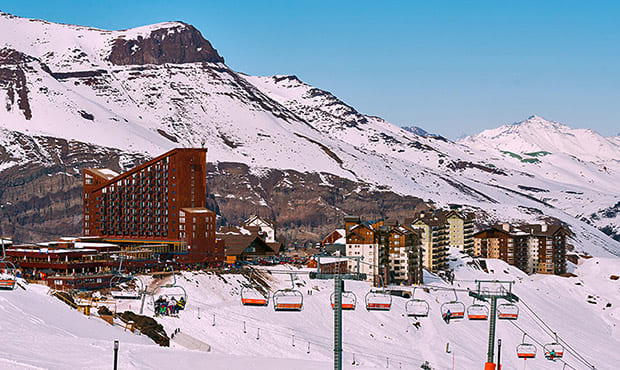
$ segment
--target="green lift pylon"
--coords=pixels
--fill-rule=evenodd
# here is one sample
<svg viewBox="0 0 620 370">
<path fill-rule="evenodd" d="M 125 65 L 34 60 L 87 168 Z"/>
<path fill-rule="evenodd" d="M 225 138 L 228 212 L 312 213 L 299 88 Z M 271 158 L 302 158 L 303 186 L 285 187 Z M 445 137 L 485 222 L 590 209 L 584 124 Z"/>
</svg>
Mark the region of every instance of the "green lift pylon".
<svg viewBox="0 0 620 370">
<path fill-rule="evenodd" d="M 312 279 L 320 279 L 325 280 L 334 279 L 334 344 L 334 370 L 342 370 L 342 296 L 344 280 L 366 280 L 366 274 L 359 273 L 359 261 L 360 257 L 342 257 L 340 258 L 356 259 L 358 260 L 357 267 L 358 273 L 347 273 L 341 274 L 337 273 L 333 274 L 329 274 L 318 272 L 311 272 L 308 276 Z M 316 268 L 320 271 L 320 257 Z"/>
<path fill-rule="evenodd" d="M 477 290 L 468 292 L 470 296 L 486 302 L 490 301 L 490 312 L 489 337 L 487 355 L 487 360 L 485 364 L 485 370 L 495 370 L 494 357 L 495 331 L 496 329 L 497 311 L 497 299 L 504 299 L 511 303 L 519 302 L 519 298 L 514 294 L 512 292 L 513 281 L 485 280 L 476 280 Z M 501 289 L 497 290 L 481 289 L 483 284 L 493 284 Z M 505 287 L 506 283 L 508 286 L 507 290 Z"/>
</svg>

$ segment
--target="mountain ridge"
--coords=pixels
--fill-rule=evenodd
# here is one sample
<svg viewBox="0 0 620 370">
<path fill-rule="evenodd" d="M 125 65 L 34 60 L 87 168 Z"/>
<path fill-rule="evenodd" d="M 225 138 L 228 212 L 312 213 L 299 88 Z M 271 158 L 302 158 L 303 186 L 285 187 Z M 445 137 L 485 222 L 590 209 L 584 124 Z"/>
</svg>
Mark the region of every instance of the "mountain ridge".
<svg viewBox="0 0 620 370">
<path fill-rule="evenodd" d="M 274 218 L 281 214 L 302 214 L 303 204 L 267 204 L 259 189 L 268 185 L 270 170 L 308 174 L 328 174 L 321 186 L 332 187 L 329 176 L 355 182 L 371 191 L 366 193 L 376 212 L 387 213 L 376 194 L 383 192 L 414 197 L 436 205 L 463 204 L 481 211 L 481 217 L 535 220 L 543 215 L 557 218 L 575 227 L 580 242 L 589 244 L 588 237 L 600 248 L 620 251 L 619 244 L 606 245 L 594 229 L 578 220 L 583 219 L 600 228 L 611 225 L 616 229 L 620 222 L 595 220 L 590 216 L 617 203 L 618 193 L 611 185 L 617 169 L 612 162 L 607 173 L 598 173 L 600 165 L 563 157 L 559 159 L 571 164 L 569 173 L 560 170 L 554 155 L 538 159 L 539 163 L 515 162 L 498 152 L 489 156 L 488 148 L 477 148 L 441 138 L 416 135 L 377 117 L 364 115 L 329 92 L 305 83 L 295 76 L 250 76 L 233 71 L 221 61 L 192 61 L 178 57 L 181 63 L 115 64 L 106 59 L 119 35 L 151 34 L 157 26 L 145 26 L 136 31 L 107 31 L 77 26 L 31 21 L 21 18 L 0 17 L 0 31 L 7 31 L 2 46 L 36 59 L 22 69 L 24 78 L 12 85 L 24 87 L 32 115 L 28 119 L 10 98 L 10 86 L 0 86 L 0 98 L 11 103 L 0 109 L 0 126 L 5 148 L 20 147 L 10 132 L 18 132 L 29 137 L 52 137 L 84 143 L 93 147 L 103 147 L 131 156 L 151 157 L 176 147 L 207 147 L 209 159 L 218 171 L 225 171 L 216 163 L 235 163 L 249 167 L 242 182 L 254 187 L 252 203 L 241 209 L 239 204 L 220 207 L 230 220 L 242 219 L 252 209 L 260 208 Z M 301 223 L 320 234 L 333 226 L 306 218 L 289 222 L 291 230 Z M 28 164 L 28 157 L 6 158 L 0 165 L 5 171 Z M 321 212 L 343 215 L 349 210 L 338 207 L 336 201 L 322 201 Z M 306 179 L 299 177 L 290 196 L 302 198 Z M 180 23 L 165 23 L 160 41 L 165 39 L 164 34 Z M 547 189 L 544 199 L 526 189 Z M 45 162 L 29 161 L 42 167 L 35 173 L 44 173 Z M 243 190 L 227 188 L 231 195 L 240 196 Z M 33 187 L 43 178 L 31 174 Z M 574 180 L 574 170 L 583 172 L 582 179 Z M 13 71 L 11 65 L 3 63 L 0 70 Z M 177 47 L 185 42 L 175 38 Z M 344 197 L 346 193 L 328 195 Z M 143 52 L 139 62 L 145 61 Z"/>
</svg>

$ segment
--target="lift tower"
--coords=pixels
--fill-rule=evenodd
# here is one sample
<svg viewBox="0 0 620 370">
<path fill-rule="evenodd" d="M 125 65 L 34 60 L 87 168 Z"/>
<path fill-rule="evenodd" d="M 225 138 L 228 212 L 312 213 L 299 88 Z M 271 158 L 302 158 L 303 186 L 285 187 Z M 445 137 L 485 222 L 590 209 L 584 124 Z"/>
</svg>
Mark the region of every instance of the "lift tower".
<svg viewBox="0 0 620 370">
<path fill-rule="evenodd" d="M 362 257 L 347 257 L 343 256 L 342 259 L 356 259 L 358 260 L 356 273 L 350 273 L 346 272 L 340 273 L 337 271 L 334 273 L 322 273 L 320 270 L 320 256 L 317 265 L 317 272 L 310 272 L 309 277 L 312 279 L 318 279 L 325 280 L 334 279 L 334 363 L 334 370 L 342 370 L 342 296 L 344 280 L 366 280 L 366 274 L 359 273 L 359 262 Z"/>
<path fill-rule="evenodd" d="M 513 304 L 519 301 L 519 299 L 516 295 L 512 293 L 512 289 L 513 281 L 485 280 L 476 280 L 477 290 L 468 292 L 470 296 L 476 299 L 487 302 L 490 301 L 491 310 L 490 315 L 489 338 L 488 344 L 487 359 L 485 366 L 485 370 L 495 370 L 494 357 L 494 350 L 495 334 L 497 314 L 497 299 L 503 299 Z M 494 290 L 484 286 L 494 285 Z"/>
</svg>

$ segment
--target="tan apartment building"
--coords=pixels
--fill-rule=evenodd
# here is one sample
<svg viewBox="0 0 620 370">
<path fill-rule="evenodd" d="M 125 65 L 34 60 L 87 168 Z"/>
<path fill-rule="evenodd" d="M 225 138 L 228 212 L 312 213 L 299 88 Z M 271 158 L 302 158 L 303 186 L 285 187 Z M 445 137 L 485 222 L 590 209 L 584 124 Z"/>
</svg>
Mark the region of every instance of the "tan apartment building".
<svg viewBox="0 0 620 370">
<path fill-rule="evenodd" d="M 448 268 L 447 259 L 449 235 L 446 219 L 439 213 L 435 214 L 427 212 L 421 212 L 418 218 L 411 223 L 411 228 L 419 232 L 420 236 L 420 242 L 422 250 L 422 263 L 425 268 L 433 272 L 437 272 Z"/>
<path fill-rule="evenodd" d="M 473 237 L 474 233 L 474 224 L 473 226 L 474 215 L 470 213 L 461 213 L 453 210 L 448 212 L 444 216 L 447 222 L 447 226 L 449 235 L 449 240 L 448 245 L 450 246 L 459 248 L 469 255 L 473 255 L 474 239 Z"/>
</svg>

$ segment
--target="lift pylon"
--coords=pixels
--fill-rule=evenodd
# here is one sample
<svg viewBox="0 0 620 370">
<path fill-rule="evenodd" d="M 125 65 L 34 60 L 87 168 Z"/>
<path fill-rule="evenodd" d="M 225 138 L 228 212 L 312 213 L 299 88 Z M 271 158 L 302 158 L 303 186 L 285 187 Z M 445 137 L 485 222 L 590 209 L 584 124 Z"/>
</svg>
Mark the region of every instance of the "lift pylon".
<svg viewBox="0 0 620 370">
<path fill-rule="evenodd" d="M 507 301 L 511 304 L 518 302 L 519 298 L 514 294 L 512 292 L 513 281 L 485 280 L 476 280 L 477 288 L 475 291 L 470 291 L 469 295 L 475 299 L 486 302 L 490 300 L 490 313 L 489 338 L 487 356 L 487 360 L 485 364 L 485 369 L 495 369 L 494 358 L 495 331 L 497 316 L 497 302 L 499 298 Z M 488 289 L 482 285 L 494 285 L 497 289 Z"/>
</svg>

